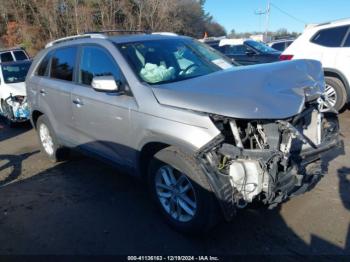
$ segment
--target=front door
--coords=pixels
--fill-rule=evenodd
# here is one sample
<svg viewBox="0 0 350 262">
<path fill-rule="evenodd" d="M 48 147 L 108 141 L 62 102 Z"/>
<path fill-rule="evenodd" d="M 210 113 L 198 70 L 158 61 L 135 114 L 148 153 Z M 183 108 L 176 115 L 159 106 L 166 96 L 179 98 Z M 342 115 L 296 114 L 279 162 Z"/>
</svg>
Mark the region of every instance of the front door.
<svg viewBox="0 0 350 262">
<path fill-rule="evenodd" d="M 129 93 L 122 91 L 116 93 L 100 92 L 94 90 L 91 86 L 92 79 L 96 76 L 113 76 L 120 87 L 123 90 L 127 84 L 119 69 L 117 64 L 114 59 L 107 50 L 100 46 L 94 45 L 86 45 L 81 47 L 81 52 L 78 71 L 77 81 L 77 85 L 73 88 L 71 98 L 73 106 L 73 116 L 75 129 L 79 135 L 78 139 L 79 146 L 118 163 L 128 165 L 128 156 L 132 150 L 128 148 L 129 140 L 130 116 L 130 111 L 136 108 L 136 103 L 134 97 Z"/>
</svg>

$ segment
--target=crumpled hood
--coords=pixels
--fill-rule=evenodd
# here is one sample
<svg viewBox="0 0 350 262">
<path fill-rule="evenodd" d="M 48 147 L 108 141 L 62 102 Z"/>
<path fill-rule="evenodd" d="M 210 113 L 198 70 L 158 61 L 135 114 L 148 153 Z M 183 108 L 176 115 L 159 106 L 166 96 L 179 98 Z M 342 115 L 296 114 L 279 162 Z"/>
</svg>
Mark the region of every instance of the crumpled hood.
<svg viewBox="0 0 350 262">
<path fill-rule="evenodd" d="M 294 60 L 275 63 L 234 68 L 195 78 L 178 82 L 154 86 L 152 88 L 156 98 L 160 104 L 181 108 L 226 116 L 229 117 L 247 119 L 282 119 L 290 117 L 300 113 L 303 109 L 305 101 L 305 91 L 310 92 L 318 95 L 324 92 L 324 78 L 321 63 L 313 60 Z"/>
<path fill-rule="evenodd" d="M 11 94 L 13 95 L 11 96 L 26 96 L 26 93 L 25 82 L 20 82 L 18 83 L 10 83 L 12 84 L 7 83 L 4 87 L 7 89 L 6 93 Z"/>
</svg>

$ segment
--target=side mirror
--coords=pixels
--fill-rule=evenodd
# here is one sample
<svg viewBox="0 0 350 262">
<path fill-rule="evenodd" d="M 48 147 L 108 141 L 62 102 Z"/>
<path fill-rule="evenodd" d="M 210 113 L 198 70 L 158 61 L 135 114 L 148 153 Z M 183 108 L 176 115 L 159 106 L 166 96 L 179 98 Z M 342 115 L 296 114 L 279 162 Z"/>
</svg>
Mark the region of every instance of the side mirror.
<svg viewBox="0 0 350 262">
<path fill-rule="evenodd" d="M 120 84 L 115 81 L 114 76 L 94 76 L 92 80 L 91 85 L 93 89 L 99 92 L 118 92 L 119 90 L 119 86 Z"/>
</svg>

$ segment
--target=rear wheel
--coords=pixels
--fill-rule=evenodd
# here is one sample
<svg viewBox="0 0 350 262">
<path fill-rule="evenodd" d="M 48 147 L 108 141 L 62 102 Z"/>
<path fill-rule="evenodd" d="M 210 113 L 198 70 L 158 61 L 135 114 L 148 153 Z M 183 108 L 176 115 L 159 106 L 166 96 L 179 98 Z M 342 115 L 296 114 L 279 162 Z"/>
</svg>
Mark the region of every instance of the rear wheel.
<svg viewBox="0 0 350 262">
<path fill-rule="evenodd" d="M 325 98 L 330 104 L 334 108 L 339 111 L 343 108 L 346 102 L 347 95 L 346 94 L 345 88 L 341 80 L 335 77 L 325 77 L 326 86 L 325 87 Z"/>
<path fill-rule="evenodd" d="M 169 147 L 157 152 L 151 161 L 148 172 L 148 178 L 149 188 L 153 198 L 167 222 L 178 231 L 189 233 L 201 233 L 206 232 L 217 223 L 220 216 L 220 211 L 216 199 L 209 186 L 207 179 L 193 157 L 187 155 L 174 147 Z"/>
<path fill-rule="evenodd" d="M 40 143 L 42 150 L 42 152 L 46 154 L 49 158 L 51 161 L 56 162 L 61 161 L 68 157 L 69 153 L 69 149 L 66 148 L 61 146 L 58 142 L 54 132 L 48 119 L 45 115 L 41 115 L 38 119 L 36 124 L 37 132 Z"/>
</svg>

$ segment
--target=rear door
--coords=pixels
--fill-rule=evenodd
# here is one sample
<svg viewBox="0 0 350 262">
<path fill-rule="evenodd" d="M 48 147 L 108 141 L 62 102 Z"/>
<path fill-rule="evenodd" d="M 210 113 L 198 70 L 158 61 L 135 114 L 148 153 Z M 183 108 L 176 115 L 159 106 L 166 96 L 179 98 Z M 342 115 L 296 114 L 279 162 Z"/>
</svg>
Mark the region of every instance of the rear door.
<svg viewBox="0 0 350 262">
<path fill-rule="evenodd" d="M 101 46 L 97 45 L 83 45 L 80 50 L 79 68 L 77 75 L 77 84 L 72 91 L 71 101 L 73 105 L 74 128 L 79 134 L 78 140 L 81 147 L 120 164 L 127 164 L 128 160 L 127 156 L 131 149 L 126 146 L 129 144 L 130 110 L 136 109 L 136 102 L 133 96 L 127 91 L 127 84 L 116 62 L 108 50 Z M 95 91 L 91 86 L 91 82 L 94 76 L 105 76 L 112 75 L 123 91 L 117 93 L 99 92 Z"/>
<path fill-rule="evenodd" d="M 74 46 L 55 49 L 50 55 L 48 71 L 46 76 L 41 77 L 37 87 L 37 94 L 39 97 L 39 108 L 42 108 L 48 116 L 51 124 L 53 127 L 57 136 L 69 143 L 74 143 L 75 134 L 73 132 L 72 125 L 73 127 L 72 116 L 71 89 L 72 90 L 74 86 L 74 76 L 77 52 L 78 48 Z M 40 72 L 40 65 L 38 70 Z"/>
<path fill-rule="evenodd" d="M 350 26 L 349 28 L 343 42 L 342 46 L 339 50 L 337 54 L 336 60 L 336 64 L 335 68 L 336 68 L 342 73 L 346 76 L 347 80 L 350 81 Z"/>
</svg>

